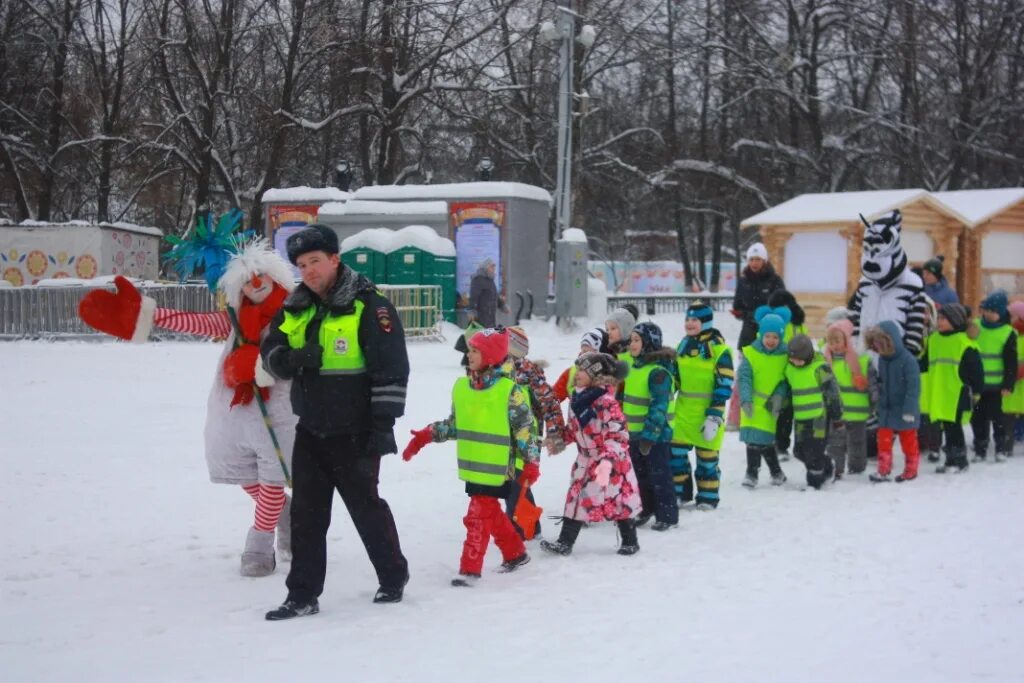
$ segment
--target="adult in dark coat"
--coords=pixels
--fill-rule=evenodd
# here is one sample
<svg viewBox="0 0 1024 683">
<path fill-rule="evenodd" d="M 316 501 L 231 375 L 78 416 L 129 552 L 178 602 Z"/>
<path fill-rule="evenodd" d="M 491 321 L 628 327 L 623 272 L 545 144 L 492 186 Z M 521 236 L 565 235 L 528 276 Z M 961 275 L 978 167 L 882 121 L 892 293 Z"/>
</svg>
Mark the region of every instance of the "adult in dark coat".
<svg viewBox="0 0 1024 683">
<path fill-rule="evenodd" d="M 753 314 L 761 305 L 768 305 L 770 295 L 776 290 L 785 289 L 785 284 L 768 260 L 767 250 L 763 244 L 758 242 L 750 246 L 747 252 L 747 264 L 738 280 L 733 303 L 733 315 L 744 322 L 737 345 L 740 350 L 751 343 L 757 338 L 758 326 Z"/>
<path fill-rule="evenodd" d="M 924 293 L 938 306 L 959 303 L 958 295 L 949 284 L 943 273 L 944 256 L 940 255 L 925 262 L 920 275 L 924 283 Z"/>
<path fill-rule="evenodd" d="M 373 602 L 400 602 L 409 576 L 407 560 L 402 554 L 394 518 L 386 501 L 379 496 L 378 485 L 381 457 L 397 451 L 393 433 L 395 419 L 403 416 L 409 368 L 403 329 L 395 308 L 368 279 L 340 263 L 337 235 L 331 229 L 316 224 L 289 236 L 286 247 L 290 261 L 298 267 L 302 279 L 271 323 L 260 348 L 264 364 L 276 379 L 290 379 L 292 410 L 298 417 L 293 455 L 292 549 L 293 559 L 287 580 L 288 598 L 280 607 L 266 614 L 267 620 L 280 620 L 317 613 L 326 573 L 327 541 L 334 491 L 338 490 L 381 583 Z"/>
<path fill-rule="evenodd" d="M 472 319 L 476 321 L 485 328 L 492 328 L 496 326 L 496 314 L 499 307 L 504 310 L 504 304 L 500 299 L 495 281 L 496 269 L 495 263 L 489 258 L 483 261 L 471 279 L 468 311 Z"/>
</svg>

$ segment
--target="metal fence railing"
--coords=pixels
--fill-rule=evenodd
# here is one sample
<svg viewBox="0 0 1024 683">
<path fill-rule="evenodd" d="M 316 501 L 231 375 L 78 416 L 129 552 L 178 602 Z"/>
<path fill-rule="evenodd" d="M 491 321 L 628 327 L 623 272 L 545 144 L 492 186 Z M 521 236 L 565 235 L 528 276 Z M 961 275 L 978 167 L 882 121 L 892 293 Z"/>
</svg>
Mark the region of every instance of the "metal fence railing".
<svg viewBox="0 0 1024 683">
<path fill-rule="evenodd" d="M 36 287 L 0 288 L 0 339 L 79 339 L 100 338 L 104 336 L 83 323 L 77 315 L 78 304 L 86 294 L 97 287 L 74 286 L 60 287 Z M 379 285 L 380 289 L 395 305 L 407 337 L 441 339 L 441 294 L 439 286 L 395 286 Z M 205 284 L 186 283 L 139 286 L 140 291 L 155 300 L 159 307 L 195 312 L 210 312 L 218 310 L 217 297 L 210 292 Z M 193 339 L 193 336 L 154 329 L 153 338 L 166 340 Z"/>
<path fill-rule="evenodd" d="M 627 303 L 631 303 L 636 306 L 642 314 L 650 315 L 669 313 L 685 312 L 691 303 L 698 300 L 708 303 L 715 311 L 727 311 L 731 306 L 734 296 L 732 292 L 705 292 L 701 293 L 663 293 L 641 294 L 608 294 L 607 303 L 609 312 Z"/>
</svg>

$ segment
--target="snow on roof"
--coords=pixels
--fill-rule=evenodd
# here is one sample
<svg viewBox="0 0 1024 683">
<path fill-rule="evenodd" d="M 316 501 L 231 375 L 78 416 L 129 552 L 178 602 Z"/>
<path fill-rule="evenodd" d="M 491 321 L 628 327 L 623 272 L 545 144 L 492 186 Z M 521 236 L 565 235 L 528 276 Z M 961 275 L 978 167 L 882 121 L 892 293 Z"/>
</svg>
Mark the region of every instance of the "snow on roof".
<svg viewBox="0 0 1024 683">
<path fill-rule="evenodd" d="M 354 195 L 356 199 L 405 201 L 412 200 L 440 199 L 447 200 L 519 198 L 545 202 L 552 205 L 552 197 L 548 191 L 536 186 L 512 182 L 482 182 L 475 182 L 422 185 L 396 185 L 368 186 L 357 189 Z"/>
<path fill-rule="evenodd" d="M 341 251 L 345 252 L 359 248 L 365 248 L 384 253 L 390 253 L 406 247 L 415 247 L 437 256 L 456 257 L 455 247 L 452 241 L 440 236 L 432 227 L 421 225 L 410 225 L 396 231 L 386 228 L 373 228 L 364 230 L 345 239 L 341 244 Z"/>
<path fill-rule="evenodd" d="M 351 197 L 351 193 L 346 192 L 334 187 L 326 187 L 318 188 L 303 186 L 285 188 L 272 188 L 265 191 L 262 198 L 262 203 L 281 202 L 303 202 L 308 201 L 312 202 L 345 201 Z"/>
<path fill-rule="evenodd" d="M 320 207 L 318 215 L 322 216 L 359 215 L 408 215 L 413 214 L 446 216 L 448 210 L 447 203 L 443 201 L 412 201 L 408 202 L 390 201 L 372 201 L 357 199 L 353 199 L 346 202 L 329 202 Z"/>
<path fill-rule="evenodd" d="M 388 252 L 394 231 L 387 228 L 370 228 L 361 231 L 343 240 L 340 246 L 342 252 L 346 252 L 358 248 L 365 248 L 380 252 Z"/>
<path fill-rule="evenodd" d="M 569 228 L 564 230 L 560 239 L 562 241 L 570 242 L 587 243 L 587 238 L 585 232 L 581 229 L 577 228 Z"/>
<path fill-rule="evenodd" d="M 983 189 L 934 192 L 932 195 L 966 218 L 968 223 L 972 227 L 984 222 L 1006 209 L 1024 200 L 1024 188 L 1001 188 L 999 189 Z"/>
<path fill-rule="evenodd" d="M 891 190 L 803 194 L 743 220 L 741 226 L 853 222 L 860 221 L 859 213 L 869 220 L 921 199 L 943 212 L 963 221 L 968 222 L 963 216 L 924 189 Z"/>
<path fill-rule="evenodd" d="M 450 240 L 442 237 L 432 227 L 421 225 L 409 225 L 397 231 L 393 235 L 389 253 L 408 246 L 416 247 L 436 256 L 455 257 L 456 255 L 454 243 Z"/>
<path fill-rule="evenodd" d="M 45 228 L 90 227 L 110 228 L 114 229 L 159 237 L 163 236 L 163 231 L 154 227 L 144 226 L 123 222 L 109 222 L 97 223 L 81 220 L 74 220 L 66 222 L 61 222 L 30 220 L 25 220 L 20 223 L 3 225 L 2 227 L 21 228 Z"/>
</svg>

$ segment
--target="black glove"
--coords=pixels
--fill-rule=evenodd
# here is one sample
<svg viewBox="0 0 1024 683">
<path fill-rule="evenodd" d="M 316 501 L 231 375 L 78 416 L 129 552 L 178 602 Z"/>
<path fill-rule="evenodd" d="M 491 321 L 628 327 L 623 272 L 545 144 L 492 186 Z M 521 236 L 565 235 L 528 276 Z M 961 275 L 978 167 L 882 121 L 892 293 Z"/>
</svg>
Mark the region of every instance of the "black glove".
<svg viewBox="0 0 1024 683">
<path fill-rule="evenodd" d="M 644 439 L 639 442 L 639 451 L 643 456 L 647 456 L 650 452 L 653 446 L 653 442 L 645 439 Z"/>
<path fill-rule="evenodd" d="M 290 350 L 288 358 L 289 365 L 296 371 L 302 368 L 309 369 L 318 369 L 321 367 L 323 350 L 319 343 L 311 342 L 299 349 L 294 349 Z"/>
<path fill-rule="evenodd" d="M 374 427 L 371 442 L 371 448 L 376 455 L 381 456 L 398 452 L 397 445 L 394 435 L 393 427 L 394 419 L 374 418 Z"/>
</svg>

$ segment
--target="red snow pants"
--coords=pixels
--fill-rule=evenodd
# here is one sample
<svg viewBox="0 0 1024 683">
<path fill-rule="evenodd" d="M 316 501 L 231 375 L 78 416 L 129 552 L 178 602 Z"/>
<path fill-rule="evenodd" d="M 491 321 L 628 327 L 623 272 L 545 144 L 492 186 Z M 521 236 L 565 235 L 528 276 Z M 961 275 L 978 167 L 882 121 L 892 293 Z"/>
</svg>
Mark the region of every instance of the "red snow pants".
<svg viewBox="0 0 1024 683">
<path fill-rule="evenodd" d="M 463 520 L 467 530 L 460 565 L 460 573 L 480 575 L 491 535 L 501 552 L 504 561 L 515 559 L 525 552 L 524 544 L 499 502 L 496 498 L 483 495 L 471 495 L 467 512 Z"/>
<path fill-rule="evenodd" d="M 878 470 L 879 474 L 886 475 L 890 474 L 892 469 L 894 433 L 898 435 L 901 448 L 905 456 L 905 466 L 903 474 L 903 478 L 912 478 L 917 476 L 920 457 L 916 428 L 896 432 L 888 428 L 881 428 L 877 430 Z"/>
</svg>

